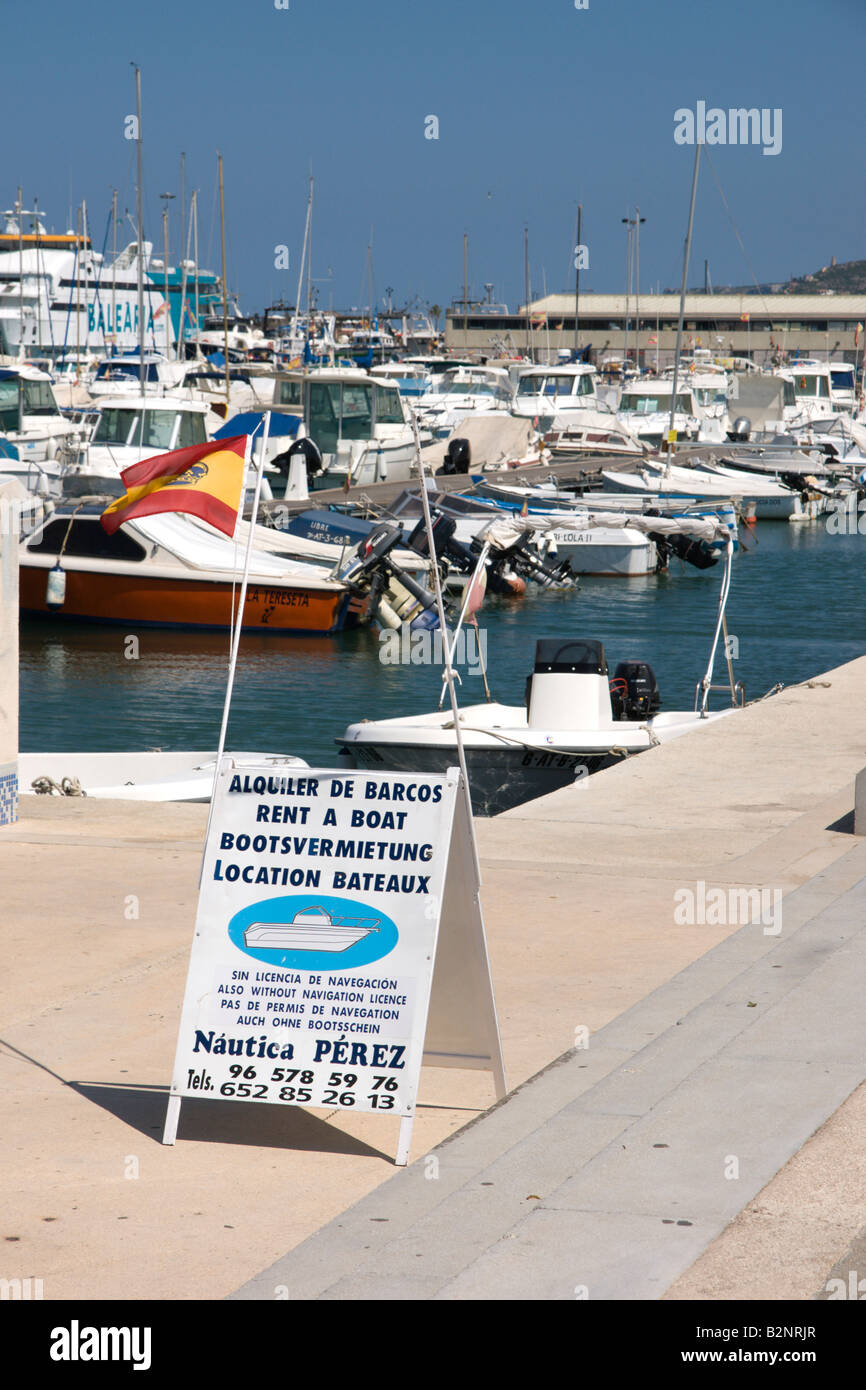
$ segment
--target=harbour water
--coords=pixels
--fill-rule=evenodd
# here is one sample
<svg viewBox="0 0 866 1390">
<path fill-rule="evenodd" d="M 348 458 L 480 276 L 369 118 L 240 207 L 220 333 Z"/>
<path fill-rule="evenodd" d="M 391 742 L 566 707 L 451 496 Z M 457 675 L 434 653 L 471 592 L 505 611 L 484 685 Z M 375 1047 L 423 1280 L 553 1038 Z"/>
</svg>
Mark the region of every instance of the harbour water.
<svg viewBox="0 0 866 1390">
<path fill-rule="evenodd" d="M 217 743 L 228 662 L 228 635 L 28 622 L 21 629 L 21 749 L 75 751 L 214 748 Z M 521 704 L 537 637 L 592 637 L 603 641 L 611 670 L 619 660 L 637 656 L 654 666 L 664 709 L 692 709 L 695 686 L 705 670 L 716 612 L 721 566 L 702 574 L 673 560 L 668 574 L 628 580 L 582 579 L 578 592 L 531 592 L 521 600 L 487 599 L 478 617 L 486 634 L 488 674 L 493 697 L 506 704 Z M 727 629 L 736 640 L 734 670 L 751 700 L 780 682 L 791 685 L 861 655 L 866 634 L 866 537 L 831 533 L 822 522 L 798 526 L 768 522 L 744 533 L 746 548 L 735 559 Z M 441 686 L 440 670 L 426 665 L 382 665 L 377 631 L 361 630 L 327 638 L 243 638 L 228 738 L 228 748 L 291 753 L 319 766 L 335 763 L 337 739 L 349 722 L 423 712 L 435 708 Z M 460 703 L 475 703 L 484 698 L 481 676 L 464 670 Z M 726 676 L 720 654 L 716 667 L 717 682 Z M 712 708 L 726 701 L 722 691 L 712 697 Z"/>
</svg>

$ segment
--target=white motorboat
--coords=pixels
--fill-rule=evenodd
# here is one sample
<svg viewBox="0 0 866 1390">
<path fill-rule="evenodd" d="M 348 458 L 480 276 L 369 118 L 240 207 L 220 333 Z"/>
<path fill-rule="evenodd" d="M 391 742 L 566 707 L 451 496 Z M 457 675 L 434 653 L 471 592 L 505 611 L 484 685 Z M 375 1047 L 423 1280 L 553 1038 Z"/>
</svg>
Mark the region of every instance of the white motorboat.
<svg viewBox="0 0 866 1390">
<path fill-rule="evenodd" d="M 829 363 L 811 359 L 803 359 L 778 369 L 775 374 L 791 385 L 795 404 L 791 405 L 786 394 L 783 422 L 787 425 L 805 423 L 832 413 L 847 413 L 851 407 L 833 399 L 831 369 Z"/>
<path fill-rule="evenodd" d="M 0 367 L 0 434 L 17 447 L 18 459 L 3 459 L 3 472 L 20 477 L 28 491 L 45 495 L 59 490 L 59 479 L 65 462 L 80 447 L 88 431 L 67 419 L 61 412 L 54 395 L 49 375 L 33 366 L 22 364 L 15 367 Z"/>
<path fill-rule="evenodd" d="M 544 435 L 544 442 L 554 460 L 566 459 L 583 455 L 624 455 L 643 456 L 648 448 L 614 414 L 588 408 L 555 416 Z"/>
<path fill-rule="evenodd" d="M 857 411 L 856 366 L 852 363 L 841 361 L 829 361 L 829 366 L 831 382 L 830 387 L 833 410 L 843 412 L 853 417 Z"/>
<path fill-rule="evenodd" d="M 547 367 L 532 367 L 520 373 L 512 403 L 512 413 L 519 417 L 537 419 L 539 428 L 543 431 L 556 428 L 554 422 L 557 418 L 561 420 L 588 409 L 598 412 L 600 407 L 597 391 L 597 373 L 595 367 L 585 364 L 564 364 Z"/>
<path fill-rule="evenodd" d="M 295 415 L 303 421 L 306 434 L 313 440 L 322 456 L 324 467 L 314 480 L 315 487 L 361 486 L 383 481 L 407 481 L 415 471 L 415 435 L 407 409 L 396 386 L 354 368 L 314 368 L 308 371 L 291 371 L 277 375 L 274 391 L 273 410 Z"/>
<path fill-rule="evenodd" d="M 66 495 L 80 495 L 85 492 L 120 496 L 126 491 L 120 473 L 132 465 L 155 455 L 207 442 L 207 406 L 178 396 L 143 396 L 130 394 L 103 398 L 90 441 L 64 469 L 63 484 Z"/>
<path fill-rule="evenodd" d="M 623 423 L 638 439 L 654 448 L 658 448 L 667 437 L 671 424 L 671 407 L 673 391 L 673 381 L 669 379 L 641 379 L 625 386 L 621 394 L 617 415 Z M 680 380 L 678 384 L 673 424 L 678 439 L 697 440 L 701 426 L 700 412 L 690 385 Z"/>
<path fill-rule="evenodd" d="M 818 476 L 826 471 L 819 462 L 811 468 L 796 467 L 796 460 L 790 460 L 795 466 L 791 471 L 784 468 L 784 460 L 777 460 L 774 471 L 756 470 L 740 466 L 736 459 L 701 461 L 698 467 L 699 471 L 748 496 L 756 505 L 756 516 L 760 519 L 779 519 L 771 513 L 777 499 L 767 493 L 762 496 L 748 491 L 753 485 L 752 480 L 757 479 L 760 484 L 775 483 L 798 498 L 800 505 L 789 512 L 788 520 L 813 520 L 831 506 L 832 487 L 828 485 L 825 489 L 820 486 Z M 783 494 L 782 505 L 788 505 Z"/>
<path fill-rule="evenodd" d="M 106 357 L 98 363 L 88 388 L 92 399 L 100 404 L 105 397 L 126 397 L 133 393 L 140 393 L 143 379 L 144 393 L 149 396 L 159 396 L 173 393 L 182 383 L 187 371 L 187 364 L 180 361 L 170 361 L 162 354 L 155 352 L 145 353 L 143 358 L 137 351 L 122 355 Z"/>
<path fill-rule="evenodd" d="M 456 366 L 435 377 L 429 390 L 410 402 L 420 426 L 430 430 L 435 439 L 445 439 L 469 417 L 496 415 L 508 416 L 511 405 L 511 388 L 508 373 L 505 369 L 486 366 Z"/>
<path fill-rule="evenodd" d="M 290 922 L 253 922 L 244 931 L 244 945 L 261 948 L 318 951 L 330 953 L 342 953 L 379 929 L 380 918 L 335 918 L 323 907 L 315 905 L 297 911 Z"/>
<path fill-rule="evenodd" d="M 18 753 L 19 781 L 22 793 L 71 797 L 85 796 L 96 799 L 164 802 L 208 802 L 211 798 L 216 767 L 216 754 L 212 751 L 150 751 L 97 753 L 40 752 Z M 303 759 L 289 756 L 243 752 L 230 754 L 239 768 L 252 763 L 258 769 L 263 762 L 273 766 L 275 771 L 309 766 Z"/>
<path fill-rule="evenodd" d="M 744 474 L 732 477 L 675 464 L 646 459 L 639 472 L 601 470 L 604 491 L 637 493 L 649 497 L 692 499 L 702 502 L 713 502 L 725 500 L 740 500 L 755 504 L 755 514 L 758 519 L 788 519 L 796 515 L 805 515 L 801 494 L 774 480 Z"/>
<path fill-rule="evenodd" d="M 541 639 L 537 642 L 533 674 L 528 680 L 526 707 L 511 707 L 492 702 L 461 709 L 459 720 L 475 815 L 491 816 L 561 788 L 659 744 L 698 730 L 731 713 L 733 708 L 710 714 L 705 707 L 710 677 L 703 678 L 704 701 L 693 711 L 660 712 L 660 696 L 653 671 L 646 663 L 633 660 L 619 663 L 611 680 L 602 643 L 592 640 Z M 353 723 L 338 741 L 343 759 L 361 770 L 417 772 L 441 772 L 457 763 L 457 742 L 452 711 L 438 711 L 430 714 Z"/>
</svg>

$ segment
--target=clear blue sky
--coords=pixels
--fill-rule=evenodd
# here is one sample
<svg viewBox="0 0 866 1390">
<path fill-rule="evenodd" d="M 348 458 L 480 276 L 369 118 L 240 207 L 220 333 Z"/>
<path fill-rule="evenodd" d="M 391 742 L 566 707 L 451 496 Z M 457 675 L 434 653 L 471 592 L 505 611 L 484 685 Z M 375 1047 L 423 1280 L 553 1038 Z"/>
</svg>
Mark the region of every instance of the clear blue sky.
<svg viewBox="0 0 866 1390">
<path fill-rule="evenodd" d="M 866 257 L 866 192 L 863 169 L 866 0 L 591 0 L 584 11 L 563 0 L 293 0 L 279 11 L 272 0 L 176 0 L 21 3 L 4 6 L 5 207 L 21 182 L 27 207 L 35 195 L 54 229 L 86 198 L 94 242 L 101 245 L 113 186 L 134 216 L 135 147 L 123 139 L 123 118 L 135 109 L 132 59 L 142 66 L 146 235 L 161 240 L 159 193 L 179 190 L 179 152 L 187 155 L 187 189 L 200 188 L 201 262 L 219 271 L 215 151 L 224 154 L 230 282 L 246 311 L 262 308 L 272 294 L 294 299 L 310 164 L 316 179 L 313 267 L 323 305 L 345 308 L 361 304 L 371 226 L 376 289 L 446 304 L 462 291 L 464 231 L 469 235 L 471 290 L 479 295 L 488 281 L 513 309 L 523 297 L 523 235 L 529 224 L 533 294 L 569 288 L 576 205 L 581 200 L 591 267 L 581 281 L 588 290 L 622 292 L 625 276 L 625 214 L 641 206 L 641 287 L 678 286 L 694 151 L 673 142 L 675 108 L 707 106 L 783 108 L 783 151 L 769 158 L 757 147 L 710 147 L 710 155 L 759 280 L 784 279 L 830 262 Z M 699 187 L 690 283 L 699 283 L 708 257 L 713 284 L 750 282 L 750 275 L 707 163 Z M 274 269 L 274 246 L 290 246 L 291 270 Z M 439 118 L 439 140 L 424 139 L 426 116 Z"/>
</svg>

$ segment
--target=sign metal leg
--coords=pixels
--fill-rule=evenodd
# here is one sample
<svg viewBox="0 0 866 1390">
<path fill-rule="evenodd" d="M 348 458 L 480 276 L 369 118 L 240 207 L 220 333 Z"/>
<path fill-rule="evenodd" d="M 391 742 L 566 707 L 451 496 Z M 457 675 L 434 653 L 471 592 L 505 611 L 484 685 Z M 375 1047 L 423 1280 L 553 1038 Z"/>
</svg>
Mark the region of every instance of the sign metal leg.
<svg viewBox="0 0 866 1390">
<path fill-rule="evenodd" d="M 395 1159 L 396 1166 L 407 1166 L 413 1130 L 414 1115 L 401 1118 L 397 1151 Z"/>
<path fill-rule="evenodd" d="M 169 1098 L 162 1141 L 163 1145 L 171 1145 L 175 1143 L 181 1107 L 181 1096 L 172 1094 Z"/>
</svg>

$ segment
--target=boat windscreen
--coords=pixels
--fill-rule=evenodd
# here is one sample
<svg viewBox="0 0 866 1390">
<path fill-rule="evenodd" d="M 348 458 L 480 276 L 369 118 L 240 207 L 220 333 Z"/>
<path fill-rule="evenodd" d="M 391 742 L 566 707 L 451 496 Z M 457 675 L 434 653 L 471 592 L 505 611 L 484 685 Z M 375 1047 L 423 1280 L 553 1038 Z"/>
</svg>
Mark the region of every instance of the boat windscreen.
<svg viewBox="0 0 866 1390">
<path fill-rule="evenodd" d="M 46 381 L 22 379 L 22 410 L 25 415 L 58 415 L 59 411 L 50 383 Z"/>
<path fill-rule="evenodd" d="M 855 383 L 854 376 L 854 368 L 844 370 L 831 370 L 831 380 L 833 389 L 840 390 L 854 390 Z"/>
<path fill-rule="evenodd" d="M 670 393 L 664 394 L 640 391 L 642 392 L 624 392 L 620 404 L 620 410 L 624 412 L 632 412 L 643 415 L 670 412 L 671 398 Z M 676 403 L 676 411 L 690 416 L 692 412 L 692 404 L 688 395 L 678 393 Z"/>
<path fill-rule="evenodd" d="M 19 430 L 19 401 L 18 382 L 16 378 L 0 379 L 0 433 L 7 433 Z"/>
<path fill-rule="evenodd" d="M 64 555 L 72 557 L 113 560 L 140 561 L 145 558 L 146 551 L 138 542 L 121 529 L 109 536 L 102 526 L 99 518 L 76 518 L 70 523 L 68 516 L 50 520 L 36 538 L 27 544 L 26 551 L 43 554 L 59 554 L 65 543 Z"/>
<path fill-rule="evenodd" d="M 175 410 L 150 410 L 143 412 L 130 409 L 104 409 L 93 437 L 93 443 L 120 446 L 141 447 L 146 449 L 167 450 L 171 448 L 172 435 L 177 414 Z M 196 438 L 188 442 L 204 442 Z"/>
<path fill-rule="evenodd" d="M 815 373 L 802 373 L 794 376 L 794 390 L 797 398 L 829 398 L 830 392 L 827 376 Z"/>
</svg>

